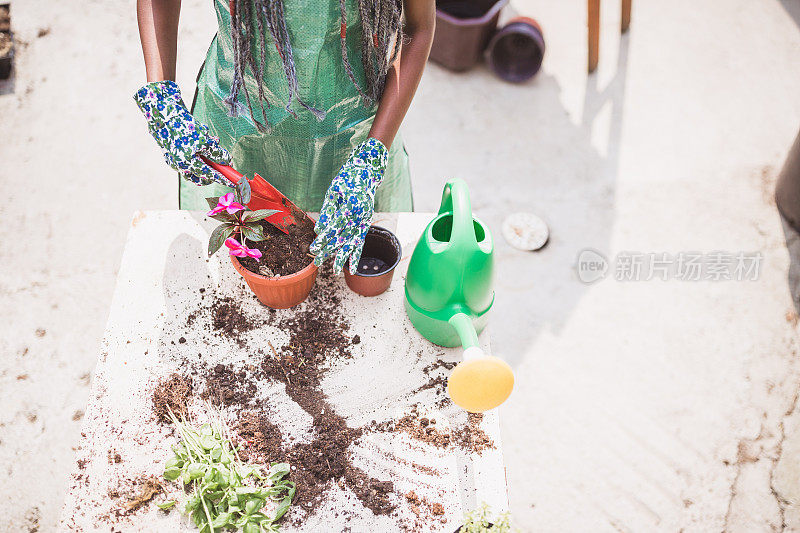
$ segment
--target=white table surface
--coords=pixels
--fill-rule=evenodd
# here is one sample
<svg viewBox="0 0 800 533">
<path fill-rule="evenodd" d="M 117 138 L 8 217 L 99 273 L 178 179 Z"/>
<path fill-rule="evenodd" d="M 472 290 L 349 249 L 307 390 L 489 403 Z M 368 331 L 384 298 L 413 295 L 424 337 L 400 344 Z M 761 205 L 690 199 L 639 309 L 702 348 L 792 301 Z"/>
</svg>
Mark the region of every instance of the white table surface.
<svg viewBox="0 0 800 533">
<path fill-rule="evenodd" d="M 157 380 L 185 369 L 176 354 L 202 351 L 206 363 L 246 364 L 249 344 L 270 341 L 278 348 L 287 335 L 270 325 L 250 332 L 245 348 L 202 328 L 202 318 L 186 327 L 186 316 L 200 304 L 199 288 L 206 288 L 204 297 L 232 296 L 240 300 L 243 313 L 253 316 L 268 312 L 255 298 L 222 252 L 206 261 L 207 238 L 216 223 L 199 213 L 181 211 L 136 212 L 127 240 L 89 402 L 75 468 L 61 518 L 60 531 L 110 530 L 105 518 L 121 508 L 125 498 L 110 499 L 108 492 L 119 484 L 119 477 L 134 479 L 144 475 L 161 476 L 171 446 L 177 442 L 168 429 L 156 423 L 152 413 L 151 394 Z M 331 404 L 353 427 L 375 420 L 399 419 L 415 404 L 429 411 L 443 428 L 464 425 L 467 413 L 452 405 L 436 409 L 436 390 L 415 391 L 432 377 L 423 369 L 438 360 L 459 361 L 460 350 L 432 346 L 414 330 L 403 309 L 403 284 L 408 262 L 416 240 L 432 215 L 420 213 L 376 214 L 374 222 L 395 231 L 404 249 L 390 289 L 379 297 L 363 298 L 349 291 L 342 276 L 336 280 L 345 315 L 349 316 L 351 333 L 360 335 L 363 342 L 352 347 L 353 359 L 335 362 L 325 375 L 321 385 Z M 458 448 L 444 450 L 416 441 L 404 433 L 372 433 L 350 446 L 359 466 L 376 478 L 392 480 L 399 495 L 411 490 L 445 505 L 444 521 L 431 521 L 427 530 L 454 532 L 465 512 L 486 501 L 497 513 L 508 506 L 497 412 L 486 412 L 480 427 L 494 440 L 495 448 L 472 454 Z M 324 503 L 297 528 L 284 524 L 281 531 L 397 531 L 399 522 L 412 516 L 405 499 L 398 495 L 396 515 L 376 517 L 346 490 L 333 485 Z M 129 516 L 114 518 L 111 524 L 116 531 L 190 531 L 195 529 L 180 512 L 162 513 L 152 503 Z M 288 397 L 281 383 L 258 383 L 260 393 L 277 419 L 300 421 L 309 416 Z M 412 462 L 433 467 L 442 475 L 423 474 L 408 467 Z M 487 332 L 480 335 L 483 349 L 491 353 Z M 122 457 L 120 464 L 107 460 L 110 449 Z M 175 483 L 167 484 L 172 494 L 180 494 Z M 188 342 L 171 344 L 182 335 Z"/>
</svg>

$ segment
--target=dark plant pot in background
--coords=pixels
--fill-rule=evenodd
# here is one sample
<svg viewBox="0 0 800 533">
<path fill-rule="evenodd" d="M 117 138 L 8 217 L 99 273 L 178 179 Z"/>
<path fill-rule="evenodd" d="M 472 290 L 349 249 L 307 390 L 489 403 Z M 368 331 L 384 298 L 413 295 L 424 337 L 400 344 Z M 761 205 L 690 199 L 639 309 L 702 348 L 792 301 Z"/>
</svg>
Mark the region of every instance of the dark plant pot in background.
<svg viewBox="0 0 800 533">
<path fill-rule="evenodd" d="M 488 44 L 487 55 L 487 61 L 490 68 L 503 80 L 517 83 L 525 81 L 533 77 L 540 70 L 545 50 L 545 43 L 541 27 L 534 19 L 527 17 L 518 17 L 513 19 L 493 36 Z"/>
<path fill-rule="evenodd" d="M 783 167 L 779 175 L 776 187 L 776 203 L 779 211 L 786 220 L 796 231 L 800 232 L 800 131 L 798 134 L 787 156 Z"/>
<path fill-rule="evenodd" d="M 0 81 L 9 78 L 13 65 L 14 51 L 14 43 L 13 34 L 10 30 L 10 4 L 6 3 L 0 3 L 0 16 L 5 20 L 0 20 Z M 8 14 L 8 18 L 6 19 L 6 14 Z"/>
<path fill-rule="evenodd" d="M 496 28 L 500 12 L 509 0 L 437 0 L 437 16 L 435 33 L 430 55 L 430 59 L 448 69 L 455 71 L 468 70 L 480 60 L 488 42 Z"/>
<path fill-rule="evenodd" d="M 349 274 L 349 264 L 345 265 L 344 271 L 346 283 L 351 290 L 363 296 L 376 296 L 386 291 L 391 283 L 394 271 L 402 256 L 402 250 L 400 242 L 392 232 L 379 226 L 371 226 L 365 238 L 364 245 L 356 274 Z"/>
<path fill-rule="evenodd" d="M 4 80 L 9 78 L 12 70 L 13 65 L 14 53 L 14 45 L 13 34 L 9 33 L 7 34 L 11 43 L 11 47 L 7 53 L 3 54 L 0 58 L 0 80 Z M 2 35 L 0 33 L 0 39 L 3 39 Z M 0 46 L 2 43 L 0 40 Z"/>
</svg>

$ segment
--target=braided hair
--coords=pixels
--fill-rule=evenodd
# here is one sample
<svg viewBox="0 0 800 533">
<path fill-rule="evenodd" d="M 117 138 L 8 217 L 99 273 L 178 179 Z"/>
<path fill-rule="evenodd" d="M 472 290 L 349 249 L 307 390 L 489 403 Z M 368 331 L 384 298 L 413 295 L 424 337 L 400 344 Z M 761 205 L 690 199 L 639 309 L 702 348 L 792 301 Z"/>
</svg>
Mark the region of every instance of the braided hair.
<svg viewBox="0 0 800 533">
<path fill-rule="evenodd" d="M 251 115 L 259 131 L 265 132 L 270 129 L 265 111 L 273 105 L 267 99 L 263 84 L 263 77 L 266 67 L 266 32 L 268 31 L 280 57 L 289 90 L 289 100 L 285 107 L 286 111 L 296 118 L 296 113 L 290 108 L 293 100 L 309 111 L 321 122 L 327 113 L 304 102 L 300 96 L 296 69 L 284 14 L 283 0 L 230 0 L 234 69 L 230 93 L 225 99 L 231 117 L 235 117 L 244 111 L 237 97 L 243 92 Z M 361 87 L 353 71 L 347 51 L 346 40 L 347 22 L 345 0 L 339 0 L 340 10 L 340 38 L 343 64 L 347 74 L 366 105 L 371 105 L 379 100 L 383 92 L 386 75 L 397 57 L 401 42 L 400 33 L 402 7 L 401 0 L 357 0 L 362 24 L 361 59 L 366 81 L 365 87 Z M 247 69 L 255 76 L 257 84 L 257 102 L 261 112 L 261 120 L 256 119 L 253 110 L 253 101 L 244 81 Z M 257 38 L 258 58 L 253 56 L 251 44 Z M 258 35 L 253 35 L 253 21 L 257 29 Z"/>
</svg>

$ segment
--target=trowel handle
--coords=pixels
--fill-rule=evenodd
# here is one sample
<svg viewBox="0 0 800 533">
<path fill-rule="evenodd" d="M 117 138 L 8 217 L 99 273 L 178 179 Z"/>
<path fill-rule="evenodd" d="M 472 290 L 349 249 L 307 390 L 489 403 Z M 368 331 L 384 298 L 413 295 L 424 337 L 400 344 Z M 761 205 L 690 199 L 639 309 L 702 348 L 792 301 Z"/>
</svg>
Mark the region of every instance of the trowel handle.
<svg viewBox="0 0 800 533">
<path fill-rule="evenodd" d="M 200 155 L 201 160 L 209 166 L 221 174 L 235 185 L 238 184 L 239 180 L 243 177 L 243 175 L 230 166 L 214 162 L 202 155 Z"/>
<path fill-rule="evenodd" d="M 451 235 L 449 242 L 461 246 L 470 243 L 478 245 L 475 233 L 469 190 L 465 181 L 461 179 L 452 179 L 447 182 L 443 191 L 442 200 L 440 206 L 439 215 L 448 212 L 452 212 L 452 226 Z"/>
</svg>

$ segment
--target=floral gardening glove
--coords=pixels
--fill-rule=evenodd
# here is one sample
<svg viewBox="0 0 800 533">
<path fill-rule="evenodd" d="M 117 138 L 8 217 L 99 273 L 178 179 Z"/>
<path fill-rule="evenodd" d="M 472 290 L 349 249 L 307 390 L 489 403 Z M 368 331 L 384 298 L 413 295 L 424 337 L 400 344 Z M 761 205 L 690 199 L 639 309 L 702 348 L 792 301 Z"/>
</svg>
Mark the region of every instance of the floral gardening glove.
<svg viewBox="0 0 800 533">
<path fill-rule="evenodd" d="M 219 139 L 211 135 L 208 126 L 196 121 L 184 105 L 179 88 L 175 82 L 170 80 L 149 83 L 138 90 L 133 97 L 147 120 L 149 131 L 164 152 L 164 158 L 169 166 L 183 174 L 185 178 L 199 185 L 207 185 L 216 181 L 227 186 L 232 186 L 224 177 L 204 163 L 197 155 L 201 154 L 212 161 L 223 164 L 230 164 L 230 154 L 219 145 Z"/>
<path fill-rule="evenodd" d="M 387 165 L 388 151 L 382 142 L 373 138 L 369 138 L 354 149 L 350 157 L 344 164 L 328 189 L 315 230 L 318 235 L 311 246 L 311 251 L 315 256 L 315 264 L 320 265 L 326 258 L 335 254 L 334 267 L 335 273 L 341 271 L 346 261 L 350 258 L 350 272 L 355 273 L 373 213 L 375 191 L 382 179 Z"/>
</svg>

